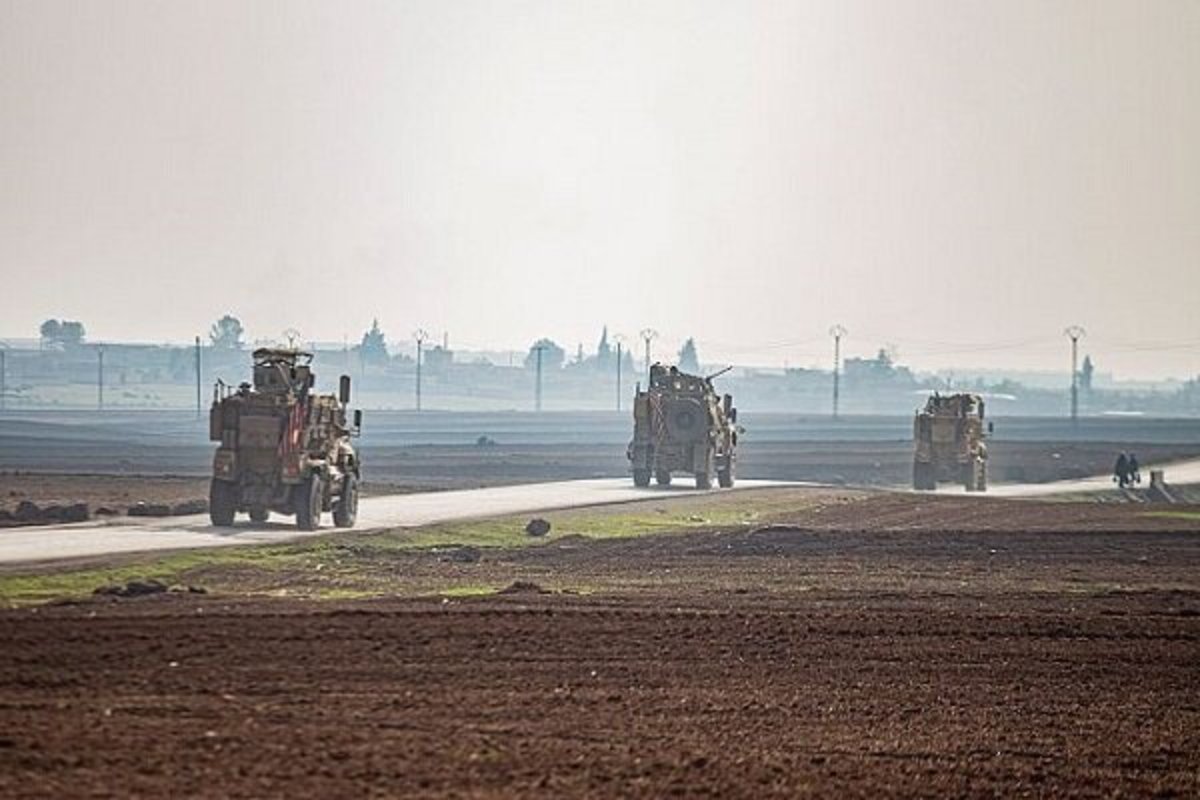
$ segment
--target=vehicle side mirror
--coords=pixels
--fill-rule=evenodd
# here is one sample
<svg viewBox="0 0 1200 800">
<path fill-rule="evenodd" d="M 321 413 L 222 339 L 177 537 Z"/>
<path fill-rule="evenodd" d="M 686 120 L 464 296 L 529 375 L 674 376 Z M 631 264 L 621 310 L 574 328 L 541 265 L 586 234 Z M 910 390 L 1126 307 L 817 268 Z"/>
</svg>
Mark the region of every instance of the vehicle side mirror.
<svg viewBox="0 0 1200 800">
<path fill-rule="evenodd" d="M 339 383 L 339 400 L 344 405 L 349 403 L 351 395 L 351 379 L 349 375 L 341 375 Z"/>
<path fill-rule="evenodd" d="M 356 409 L 353 414 L 354 426 L 355 430 L 361 430 L 362 424 L 362 413 L 361 409 Z"/>
</svg>

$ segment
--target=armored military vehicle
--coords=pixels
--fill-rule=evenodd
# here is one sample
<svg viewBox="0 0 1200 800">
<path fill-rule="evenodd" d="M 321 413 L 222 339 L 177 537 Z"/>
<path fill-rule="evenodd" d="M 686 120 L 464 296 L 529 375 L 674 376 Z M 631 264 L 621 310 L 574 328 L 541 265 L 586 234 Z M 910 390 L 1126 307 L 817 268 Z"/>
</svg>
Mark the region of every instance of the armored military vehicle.
<svg viewBox="0 0 1200 800">
<path fill-rule="evenodd" d="M 648 389 L 636 393 L 634 403 L 635 434 L 626 451 L 632 466 L 634 484 L 640 487 L 648 486 L 652 475 L 659 485 L 670 485 L 673 472 L 693 473 L 697 489 L 710 489 L 714 474 L 721 488 L 733 487 L 735 477 L 735 450 L 737 442 L 737 413 L 730 394 L 719 397 L 711 381 L 722 373 L 706 377 L 690 375 L 657 363 L 650 367 Z"/>
<path fill-rule="evenodd" d="M 987 451 L 985 441 L 985 411 L 983 399 L 974 394 L 941 395 L 936 393 L 928 399 L 924 410 L 917 412 L 914 422 L 914 437 L 913 488 L 917 490 L 935 490 L 938 482 L 961 482 L 967 491 L 986 491 Z"/>
<path fill-rule="evenodd" d="M 297 526 L 304 531 L 318 529 L 322 512 L 331 511 L 336 527 L 353 527 L 357 516 L 360 461 L 350 439 L 361 431 L 361 411 L 354 411 L 352 425 L 347 420 L 351 378 L 341 376 L 338 396 L 315 394 L 310 354 L 299 350 L 263 348 L 253 352 L 253 384 L 243 383 L 235 390 L 218 380 L 210 413 L 210 439 L 220 443 L 214 457 L 210 496 L 210 518 L 215 526 L 231 526 L 237 513 L 246 511 L 253 522 L 265 522 L 271 512 L 295 516 Z"/>
</svg>

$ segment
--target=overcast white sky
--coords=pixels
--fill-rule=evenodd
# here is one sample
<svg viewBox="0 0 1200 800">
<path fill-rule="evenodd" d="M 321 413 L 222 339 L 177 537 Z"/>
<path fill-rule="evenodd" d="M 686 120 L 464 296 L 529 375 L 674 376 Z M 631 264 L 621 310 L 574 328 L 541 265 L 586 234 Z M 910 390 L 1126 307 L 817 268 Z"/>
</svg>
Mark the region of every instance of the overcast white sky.
<svg viewBox="0 0 1200 800">
<path fill-rule="evenodd" d="M 629 334 L 653 325 L 668 345 L 688 334 L 701 340 L 701 359 L 801 365 L 828 362 L 828 326 L 846 324 L 850 355 L 890 344 L 917 366 L 1062 367 L 1067 354 L 1064 325 L 1082 323 L 1099 367 L 1128 377 L 1200 373 L 1200 2 L 1183 2 L 711 2 L 128 2 L 0 2 L 0 336 L 31 335 L 45 317 L 80 318 L 93 339 L 185 340 L 227 311 L 242 317 L 251 336 L 273 336 L 292 326 L 309 339 L 355 339 L 375 315 L 393 339 L 422 326 L 464 345 L 524 347 L 540 335 L 591 346 L 602 323 Z"/>
</svg>

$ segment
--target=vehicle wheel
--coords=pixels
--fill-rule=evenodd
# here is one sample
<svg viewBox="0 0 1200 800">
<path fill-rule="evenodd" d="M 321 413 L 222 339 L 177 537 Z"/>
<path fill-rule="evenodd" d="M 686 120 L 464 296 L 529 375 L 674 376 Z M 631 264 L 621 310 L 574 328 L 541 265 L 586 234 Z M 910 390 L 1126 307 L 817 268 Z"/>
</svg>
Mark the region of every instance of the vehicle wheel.
<svg viewBox="0 0 1200 800">
<path fill-rule="evenodd" d="M 960 481 L 967 492 L 972 492 L 976 491 L 976 468 L 974 462 L 962 466 L 960 474 Z"/>
<path fill-rule="evenodd" d="M 235 516 L 238 497 L 238 492 L 236 484 L 214 478 L 210 485 L 209 510 L 211 523 L 215 526 L 228 527 L 233 525 Z"/>
<path fill-rule="evenodd" d="M 354 526 L 356 520 L 358 503 L 358 490 L 356 477 L 352 474 L 348 474 L 344 479 L 342 493 L 335 502 L 333 506 L 333 519 L 336 526 L 342 528 L 350 528 Z"/>
<path fill-rule="evenodd" d="M 649 469 L 633 469 L 633 478 L 635 486 L 640 487 L 649 487 L 651 475 Z"/>
<path fill-rule="evenodd" d="M 268 509 L 264 507 L 252 507 L 249 511 L 249 516 L 252 522 L 259 524 L 264 523 L 269 519 L 270 513 Z"/>
<path fill-rule="evenodd" d="M 670 471 L 666 470 L 658 470 L 655 474 L 655 480 L 658 485 L 663 486 L 668 486 L 671 484 L 672 478 Z"/>
<path fill-rule="evenodd" d="M 931 485 L 933 473 L 933 466 L 918 461 L 914 461 L 913 468 L 913 489 L 919 491 L 927 491 L 935 489 L 935 485 Z"/>
<path fill-rule="evenodd" d="M 733 487 L 735 482 L 735 469 L 732 457 L 727 456 L 722 459 L 722 464 L 717 471 L 717 475 L 718 485 L 722 488 L 728 489 Z"/>
<path fill-rule="evenodd" d="M 322 506 L 322 482 L 319 476 L 313 475 L 293 489 L 294 494 L 293 505 L 296 510 L 296 523 L 299 530 L 312 531 L 319 529 Z"/>
<path fill-rule="evenodd" d="M 712 488 L 711 478 L 707 472 L 699 472 L 695 474 L 695 484 L 697 489 L 704 490 L 708 490 Z"/>
</svg>

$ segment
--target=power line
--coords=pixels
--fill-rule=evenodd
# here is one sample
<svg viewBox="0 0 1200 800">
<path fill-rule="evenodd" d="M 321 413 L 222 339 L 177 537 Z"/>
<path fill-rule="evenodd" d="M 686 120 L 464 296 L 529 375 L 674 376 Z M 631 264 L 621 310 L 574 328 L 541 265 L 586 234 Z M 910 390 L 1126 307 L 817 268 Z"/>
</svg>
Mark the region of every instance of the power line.
<svg viewBox="0 0 1200 800">
<path fill-rule="evenodd" d="M 841 361 L 840 350 L 841 339 L 849 333 L 841 324 L 835 324 L 830 328 L 829 332 L 834 341 L 833 393 L 833 408 L 832 415 L 834 420 L 837 420 L 839 416 L 839 395 L 840 365 Z"/>
<path fill-rule="evenodd" d="M 194 344 L 195 348 L 195 364 L 196 396 L 196 414 L 198 420 L 202 415 L 202 375 L 201 352 L 201 339 L 196 335 Z"/>
<path fill-rule="evenodd" d="M 1078 351 L 1078 340 L 1087 334 L 1085 329 L 1077 324 L 1066 327 L 1064 333 L 1071 341 L 1071 401 L 1070 411 L 1072 424 L 1076 426 L 1078 419 L 1078 367 L 1077 363 Z"/>
<path fill-rule="evenodd" d="M 429 338 L 429 334 L 422 328 L 417 328 L 412 335 L 417 345 L 416 360 L 415 383 L 415 410 L 419 413 L 422 409 L 422 374 L 423 344 Z"/>
<path fill-rule="evenodd" d="M 535 396 L 535 412 L 542 412 L 542 398 L 543 352 L 547 349 L 547 345 L 539 343 L 534 345 L 532 349 L 536 355 L 536 373 Z"/>
<path fill-rule="evenodd" d="M 104 406 L 104 348 L 101 346 L 97 348 L 98 362 L 97 387 L 97 396 L 98 410 L 103 410 Z"/>
<path fill-rule="evenodd" d="M 623 350 L 623 345 L 626 339 L 624 335 L 618 333 L 613 335 L 613 338 L 616 343 L 616 409 L 618 413 L 622 410 L 622 377 L 623 359 L 624 355 Z"/>
<path fill-rule="evenodd" d="M 640 333 L 640 337 L 644 340 L 645 346 L 645 371 L 648 375 L 651 363 L 651 341 L 659 336 L 658 332 L 651 328 L 645 328 Z"/>
</svg>

